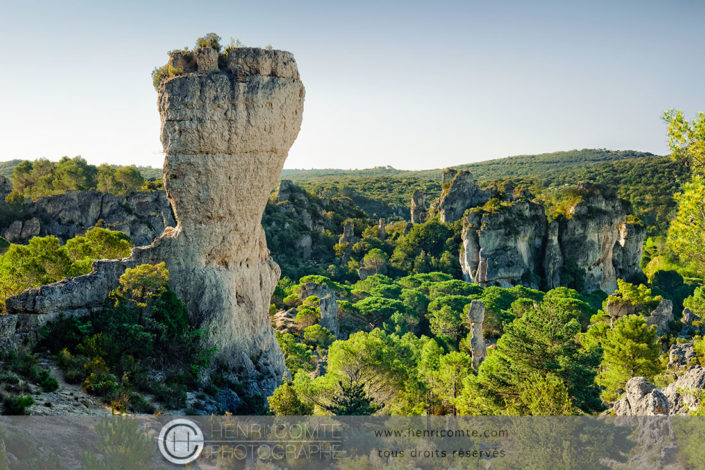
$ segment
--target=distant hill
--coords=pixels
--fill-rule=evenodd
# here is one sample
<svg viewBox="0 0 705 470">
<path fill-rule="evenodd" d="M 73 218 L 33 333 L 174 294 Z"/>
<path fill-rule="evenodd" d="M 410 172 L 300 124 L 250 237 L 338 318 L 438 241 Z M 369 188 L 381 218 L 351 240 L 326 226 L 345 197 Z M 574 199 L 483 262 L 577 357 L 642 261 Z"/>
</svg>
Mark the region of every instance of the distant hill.
<svg viewBox="0 0 705 470">
<path fill-rule="evenodd" d="M 455 166 L 454 168 L 468 170 L 483 184 L 509 179 L 528 185 L 535 194 L 552 187 L 589 181 L 614 188 L 620 196 L 631 201 L 637 214 L 644 222 L 650 235 L 664 234 L 675 209 L 673 195 L 688 178 L 687 169 L 667 157 L 636 151 L 614 151 L 602 149 L 585 149 L 533 155 L 523 155 Z M 327 196 L 340 195 L 349 197 L 371 217 L 395 218 L 399 216 L 408 217 L 408 207 L 411 195 L 416 188 L 426 189 L 428 202 L 440 195 L 442 169 L 415 171 L 400 170 L 389 167 L 377 167 L 363 170 L 283 170 L 281 177 L 291 180 L 314 193 Z"/>
<path fill-rule="evenodd" d="M 478 180 L 499 180 L 507 178 L 527 177 L 542 178 L 558 170 L 575 169 L 589 164 L 648 157 L 656 157 L 652 153 L 627 150 L 621 151 L 615 151 L 604 149 L 583 149 L 531 155 L 521 155 L 453 166 L 453 168 L 470 170 Z M 281 178 L 290 179 L 297 183 L 310 182 L 321 179 L 360 177 L 364 178 L 388 176 L 440 179 L 443 168 L 417 171 L 400 170 L 387 166 L 358 170 L 318 169 L 309 170 L 295 169 L 286 169 L 282 171 Z"/>
</svg>

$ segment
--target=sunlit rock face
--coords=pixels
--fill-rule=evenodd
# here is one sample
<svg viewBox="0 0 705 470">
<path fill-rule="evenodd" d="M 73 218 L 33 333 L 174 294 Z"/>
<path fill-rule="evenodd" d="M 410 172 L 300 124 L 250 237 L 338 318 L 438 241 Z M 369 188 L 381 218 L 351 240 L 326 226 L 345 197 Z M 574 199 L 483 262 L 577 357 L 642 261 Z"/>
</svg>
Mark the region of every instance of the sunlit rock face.
<svg viewBox="0 0 705 470">
<path fill-rule="evenodd" d="M 170 227 L 149 246 L 135 249 L 131 258 L 121 261 L 118 266 L 97 261 L 91 274 L 29 291 L 7 301 L 10 313 L 41 313 L 60 311 L 69 313 L 98 307 L 95 303 L 117 285 L 124 268 L 146 263 L 165 262 L 170 272 L 170 286 L 186 304 L 193 323 L 206 330 L 208 346 L 216 346 L 218 367 L 242 383 L 248 393 L 269 393 L 279 384 L 286 369 L 282 352 L 277 344 L 268 314 L 270 300 L 280 274 L 279 268 L 270 256 L 261 220 L 270 192 L 275 186 L 290 147 L 298 135 L 302 119 L 304 91 L 293 56 L 290 52 L 245 48 L 230 49 L 219 61 L 215 50 L 196 53 L 194 62 L 179 64 L 185 73 L 160 84 L 158 103 L 161 120 L 161 138 L 165 153 L 164 174 L 165 188 L 177 222 L 175 229 Z M 186 60 L 176 53 L 171 62 Z"/>
<path fill-rule="evenodd" d="M 593 191 L 572 208 L 569 217 L 559 216 L 557 220 L 548 221 L 544 206 L 522 197 L 493 208 L 475 206 L 466 212 L 463 218 L 462 245 L 460 262 L 465 280 L 487 286 L 510 287 L 514 285 L 523 285 L 535 288 L 550 289 L 561 286 L 573 287 L 586 292 L 601 290 L 610 294 L 617 289 L 617 278 L 629 280 L 641 273 L 639 266 L 645 234 L 643 226 L 630 221 L 631 208 L 628 202 Z"/>
</svg>

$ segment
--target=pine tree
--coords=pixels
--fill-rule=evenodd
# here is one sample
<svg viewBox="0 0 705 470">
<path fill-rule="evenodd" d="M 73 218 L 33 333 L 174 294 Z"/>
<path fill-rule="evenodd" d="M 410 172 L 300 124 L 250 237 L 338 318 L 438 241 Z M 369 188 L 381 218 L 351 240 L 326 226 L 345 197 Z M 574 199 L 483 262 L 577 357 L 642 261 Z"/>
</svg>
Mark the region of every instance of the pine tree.
<svg viewBox="0 0 705 470">
<path fill-rule="evenodd" d="M 338 382 L 340 389 L 333 399 L 333 403 L 325 408 L 336 416 L 343 416 L 354 415 L 358 416 L 375 414 L 374 413 L 381 408 L 375 404 L 373 399 L 367 396 L 363 385 L 355 382 L 351 379 L 349 384 L 345 384 L 342 380 Z"/>
<path fill-rule="evenodd" d="M 613 328 L 607 331 L 602 346 L 604 351 L 601 367 L 602 371 L 597 380 L 598 384 L 604 387 L 603 397 L 609 401 L 615 400 L 629 379 L 636 376 L 643 376 L 649 381 L 663 369 L 658 360 L 660 348 L 655 325 L 647 326 L 644 318 L 638 315 L 628 315 L 616 321 Z"/>
</svg>

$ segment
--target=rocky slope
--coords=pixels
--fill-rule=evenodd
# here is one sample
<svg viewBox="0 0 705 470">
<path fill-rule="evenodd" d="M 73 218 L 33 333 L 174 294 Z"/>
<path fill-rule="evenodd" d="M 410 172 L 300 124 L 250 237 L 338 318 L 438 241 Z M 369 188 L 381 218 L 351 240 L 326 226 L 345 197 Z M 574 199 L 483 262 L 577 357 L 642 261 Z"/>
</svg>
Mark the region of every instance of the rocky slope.
<svg viewBox="0 0 705 470">
<path fill-rule="evenodd" d="M 200 51 L 193 64 L 176 64 L 182 56 L 172 54 L 172 65 L 181 66 L 185 73 L 167 80 L 160 85 L 158 105 L 162 123 L 161 138 L 166 155 L 164 168 L 166 193 L 173 209 L 177 225 L 168 229 L 148 247 L 136 248 L 128 260 L 95 262 L 93 273 L 31 290 L 7 301 L 8 312 L 24 316 L 34 314 L 84 310 L 115 287 L 123 270 L 139 264 L 165 262 L 170 272 L 170 286 L 184 302 L 193 321 L 207 332 L 207 345 L 217 347 L 217 363 L 221 371 L 242 383 L 246 393 L 268 394 L 279 384 L 286 367 L 268 318 L 269 301 L 281 272 L 270 256 L 261 222 L 263 211 L 301 124 L 304 92 L 293 56 L 289 52 L 240 48 L 227 51 L 220 67 L 216 49 Z"/>
<path fill-rule="evenodd" d="M 626 201 L 601 194 L 597 188 L 582 188 L 584 195 L 571 209 L 568 216 L 559 215 L 556 220 L 549 220 L 546 215 L 547 209 L 527 194 L 509 195 L 502 200 L 492 199 L 488 204 L 478 205 L 476 185 L 473 181 L 470 189 L 449 194 L 473 194 L 469 203 L 454 201 L 451 213 L 457 213 L 457 208 L 468 207 L 463 219 L 462 246 L 460 261 L 465 280 L 485 286 L 492 285 L 507 287 L 520 284 L 538 288 L 550 289 L 560 286 L 569 286 L 588 292 L 599 290 L 609 293 L 616 291 L 616 278 L 629 279 L 640 273 L 639 264 L 645 232 L 642 226 L 629 221 L 631 209 Z M 442 199 L 439 212 L 444 213 Z M 459 184 L 456 176 L 452 184 Z"/>
<path fill-rule="evenodd" d="M 54 235 L 63 242 L 80 234 L 97 225 L 125 233 L 131 237 L 136 246 L 148 245 L 168 227 L 172 227 L 176 225 L 170 203 L 163 191 L 139 192 L 126 197 L 122 197 L 95 191 L 69 191 L 64 194 L 39 199 L 35 201 L 26 200 L 20 217 L 12 222 L 4 231 L 3 235 L 9 242 L 25 244 L 34 236 Z M 7 205 L 4 201 L 0 205 Z"/>
</svg>

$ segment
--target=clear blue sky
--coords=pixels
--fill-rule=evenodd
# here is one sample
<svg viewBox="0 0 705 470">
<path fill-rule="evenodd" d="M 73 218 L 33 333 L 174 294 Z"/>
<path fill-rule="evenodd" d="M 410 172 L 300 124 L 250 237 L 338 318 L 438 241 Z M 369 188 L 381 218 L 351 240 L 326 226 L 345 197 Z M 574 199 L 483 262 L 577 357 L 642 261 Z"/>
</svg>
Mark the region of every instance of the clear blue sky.
<svg viewBox="0 0 705 470">
<path fill-rule="evenodd" d="M 362 168 L 385 164 L 407 169 L 433 168 L 509 155 L 591 147 L 666 152 L 662 111 L 674 106 L 690 115 L 705 108 L 705 2 L 697 0 L 651 1 L 358 1 L 118 1 L 0 1 L 0 41 L 3 47 L 0 77 L 0 160 L 81 155 L 90 162 L 162 166 L 155 90 L 151 86 L 150 70 L 166 62 L 166 50 L 192 45 L 196 37 L 215 31 L 227 42 L 231 36 L 248 45 L 290 50 L 295 54 L 307 92 L 302 130 L 287 160 L 287 168 Z"/>
</svg>

